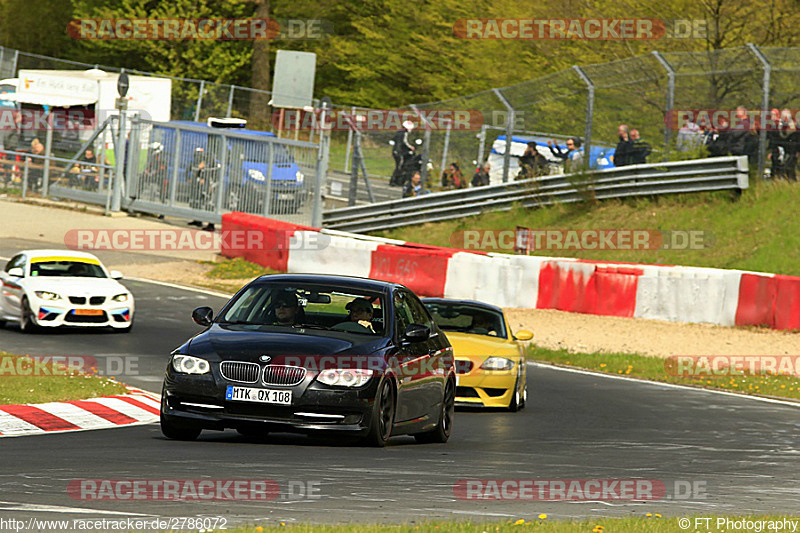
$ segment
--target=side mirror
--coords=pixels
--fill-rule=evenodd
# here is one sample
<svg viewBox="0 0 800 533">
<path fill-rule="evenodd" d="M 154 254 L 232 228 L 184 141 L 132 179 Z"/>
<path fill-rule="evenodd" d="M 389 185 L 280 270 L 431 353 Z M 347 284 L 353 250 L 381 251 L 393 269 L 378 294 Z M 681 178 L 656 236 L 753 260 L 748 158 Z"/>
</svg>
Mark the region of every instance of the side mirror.
<svg viewBox="0 0 800 533">
<path fill-rule="evenodd" d="M 116 270 L 113 270 L 109 272 L 111 278 L 116 280 L 123 279 L 123 277 L 122 273 Z"/>
<path fill-rule="evenodd" d="M 527 330 L 521 329 L 523 330 L 518 330 L 514 335 L 515 340 L 526 341 L 530 340 L 534 337 L 533 333 Z"/>
<path fill-rule="evenodd" d="M 410 343 L 415 343 L 427 341 L 430 337 L 431 332 L 429 327 L 421 324 L 415 324 L 411 323 L 405 330 L 403 340 Z"/>
<path fill-rule="evenodd" d="M 15 268 L 11 268 L 8 272 L 9 276 L 16 277 L 24 277 L 24 270 L 20 267 L 13 267 Z"/>
<path fill-rule="evenodd" d="M 192 315 L 193 321 L 199 325 L 204 326 L 210 326 L 213 321 L 213 309 L 204 305 L 203 307 L 199 307 L 193 310 Z"/>
</svg>

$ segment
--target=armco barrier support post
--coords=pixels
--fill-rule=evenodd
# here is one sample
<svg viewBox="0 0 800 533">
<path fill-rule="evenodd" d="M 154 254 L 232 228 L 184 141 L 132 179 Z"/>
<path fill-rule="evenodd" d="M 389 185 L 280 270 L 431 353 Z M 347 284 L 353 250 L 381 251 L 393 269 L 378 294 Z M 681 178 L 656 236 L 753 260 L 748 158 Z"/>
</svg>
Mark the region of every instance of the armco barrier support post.
<svg viewBox="0 0 800 533">
<path fill-rule="evenodd" d="M 748 42 L 747 46 L 761 63 L 763 67 L 762 94 L 761 113 L 761 125 L 759 133 L 758 158 L 758 174 L 757 179 L 763 179 L 766 160 L 766 126 L 769 110 L 769 101 L 771 77 L 771 64 L 767 58 L 756 45 Z"/>
<path fill-rule="evenodd" d="M 667 73 L 667 78 L 668 82 L 667 89 L 665 107 L 665 116 L 668 116 L 673 109 L 674 103 L 675 81 L 675 70 L 667 60 L 663 57 L 661 53 L 657 51 L 653 51 L 652 53 L 659 63 L 663 66 Z M 671 129 L 667 126 L 665 121 L 664 136 L 664 159 L 666 161 L 671 139 Z"/>
<path fill-rule="evenodd" d="M 503 168 L 503 183 L 508 182 L 510 167 L 511 147 L 512 143 L 513 131 L 515 120 L 515 110 L 498 88 L 491 89 L 494 93 L 507 109 L 508 113 L 506 121 L 506 141 Z M 481 165 L 483 161 L 479 161 L 479 165 Z"/>
<path fill-rule="evenodd" d="M 348 132 L 346 150 L 344 168 L 342 169 L 346 172 L 349 168 L 351 155 L 351 150 L 353 138 L 353 129 L 349 127 Z M 355 109 L 354 105 L 351 109 L 351 117 L 354 117 L 355 113 Z"/>
<path fill-rule="evenodd" d="M 595 87 L 593 83 L 586 73 L 578 65 L 572 66 L 587 86 L 588 93 L 587 95 L 586 118 L 585 131 L 583 143 L 584 151 L 584 156 L 583 163 L 587 168 L 591 167 L 590 163 L 591 155 L 591 142 L 593 119 L 595 92 Z"/>
</svg>

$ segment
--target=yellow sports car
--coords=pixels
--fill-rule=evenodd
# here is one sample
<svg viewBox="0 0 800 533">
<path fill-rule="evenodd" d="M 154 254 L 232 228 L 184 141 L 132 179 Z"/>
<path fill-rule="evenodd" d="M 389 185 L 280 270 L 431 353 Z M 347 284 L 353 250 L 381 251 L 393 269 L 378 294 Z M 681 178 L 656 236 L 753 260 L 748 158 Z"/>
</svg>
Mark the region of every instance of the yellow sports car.
<svg viewBox="0 0 800 533">
<path fill-rule="evenodd" d="M 526 364 L 523 348 L 516 341 L 527 341 L 534 337 L 530 331 L 520 330 L 512 335 L 502 310 L 496 306 L 474 301 L 427 298 L 422 300 L 440 329 L 444 330 L 453 347 L 457 377 L 456 404 L 461 405 L 507 408 L 515 412 L 523 408 L 527 398 L 526 375 Z"/>
</svg>

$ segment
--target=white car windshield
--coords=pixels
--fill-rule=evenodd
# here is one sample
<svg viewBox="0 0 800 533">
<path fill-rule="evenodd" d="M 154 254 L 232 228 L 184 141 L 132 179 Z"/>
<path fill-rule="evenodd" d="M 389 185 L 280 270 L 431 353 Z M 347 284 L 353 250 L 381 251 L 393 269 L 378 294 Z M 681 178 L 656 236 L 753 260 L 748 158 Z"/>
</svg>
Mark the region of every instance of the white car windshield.
<svg viewBox="0 0 800 533">
<path fill-rule="evenodd" d="M 100 278 L 107 278 L 106 274 L 100 266 L 96 264 L 78 261 L 61 260 L 55 261 L 34 261 L 31 263 L 30 272 L 30 277 L 77 277 Z"/>
</svg>

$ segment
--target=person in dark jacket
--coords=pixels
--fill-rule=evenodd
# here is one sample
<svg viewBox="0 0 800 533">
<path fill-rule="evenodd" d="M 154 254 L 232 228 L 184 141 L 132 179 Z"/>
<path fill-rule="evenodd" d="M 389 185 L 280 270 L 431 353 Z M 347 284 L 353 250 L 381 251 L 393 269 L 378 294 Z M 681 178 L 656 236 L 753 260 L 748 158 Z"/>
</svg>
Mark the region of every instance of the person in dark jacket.
<svg viewBox="0 0 800 533">
<path fill-rule="evenodd" d="M 392 154 L 395 162 L 395 168 L 390 181 L 390 185 L 397 186 L 403 186 L 402 179 L 400 170 L 405 160 L 412 155 L 415 149 L 410 139 L 410 133 L 414 127 L 414 123 L 408 120 L 402 123 L 403 129 L 397 131 L 393 138 Z"/>
<path fill-rule="evenodd" d="M 719 127 L 713 127 L 709 128 L 705 135 L 705 145 L 710 157 L 719 157 L 728 155 L 730 152 L 729 143 L 730 133 L 728 129 L 728 122 L 724 117 L 719 119 Z"/>
<path fill-rule="evenodd" d="M 442 187 L 446 189 L 459 189 L 465 187 L 466 183 L 463 177 L 457 162 L 452 162 L 448 168 L 442 173 L 441 182 Z"/>
<path fill-rule="evenodd" d="M 630 143 L 628 156 L 629 164 L 635 165 L 638 164 L 645 164 L 647 156 L 652 152 L 652 147 L 646 142 L 640 138 L 639 131 L 633 128 L 630 132 Z"/>
<path fill-rule="evenodd" d="M 729 142 L 730 155 L 743 155 L 747 156 L 751 166 L 756 163 L 758 148 L 758 139 L 755 125 L 748 116 L 746 108 L 739 106 L 736 110 L 736 123 L 731 125 L 728 138 Z"/>
<path fill-rule="evenodd" d="M 546 158 L 538 151 L 536 142 L 528 142 L 525 152 L 519 157 L 520 171 L 517 176 L 517 179 L 523 179 L 536 177 L 544 174 L 547 163 Z"/>
<path fill-rule="evenodd" d="M 478 168 L 471 181 L 471 185 L 474 187 L 490 185 L 490 173 L 491 165 L 487 160 L 482 166 Z"/>
<path fill-rule="evenodd" d="M 800 148 L 800 133 L 789 109 L 785 109 L 779 114 L 779 118 L 775 120 L 776 110 L 773 110 L 773 119 L 776 123 L 775 129 L 771 129 L 767 134 L 770 150 L 770 155 L 772 163 L 772 178 L 777 179 L 788 179 L 797 182 L 796 170 L 798 155 Z"/>
<path fill-rule="evenodd" d="M 631 164 L 630 159 L 631 140 L 630 140 L 628 132 L 628 126 L 624 124 L 620 124 L 618 127 L 618 136 L 619 140 L 614 153 L 612 157 L 612 161 L 615 166 L 619 167 Z"/>
</svg>

